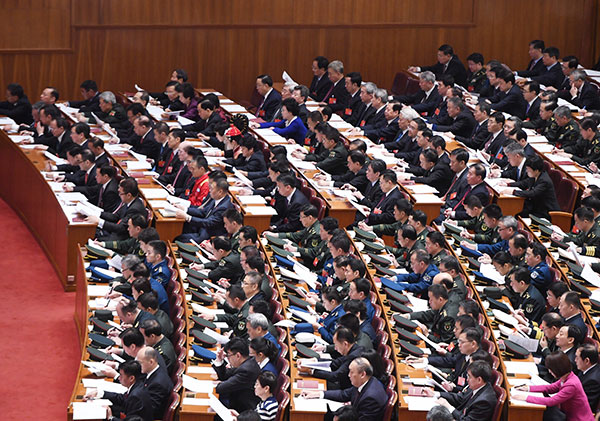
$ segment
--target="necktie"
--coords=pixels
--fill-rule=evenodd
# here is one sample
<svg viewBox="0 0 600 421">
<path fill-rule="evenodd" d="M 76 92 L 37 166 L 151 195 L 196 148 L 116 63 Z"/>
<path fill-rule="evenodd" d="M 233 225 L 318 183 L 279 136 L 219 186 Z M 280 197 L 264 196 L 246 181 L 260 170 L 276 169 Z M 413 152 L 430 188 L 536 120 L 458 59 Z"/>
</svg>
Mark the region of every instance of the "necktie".
<svg viewBox="0 0 600 421">
<path fill-rule="evenodd" d="M 531 106 L 531 105 L 529 102 L 527 105 L 526 112 L 527 114 L 529 110 Z"/>
<path fill-rule="evenodd" d="M 174 186 L 175 186 L 179 176 L 180 175 L 182 171 L 185 166 L 185 165 L 182 164 L 176 175 L 176 176 L 172 184 Z"/>
<path fill-rule="evenodd" d="M 87 184 L 88 178 L 88 174 L 86 171 L 84 178 L 84 184 Z"/>
<path fill-rule="evenodd" d="M 171 151 L 168 161 L 167 161 L 165 166 L 161 175 L 165 175 L 168 169 L 170 164 L 172 161 L 174 157 L 174 153 L 175 152 Z M 179 171 L 182 169 L 180 167 L 180 169 Z M 179 174 L 179 172 L 177 173 Z"/>
<path fill-rule="evenodd" d="M 534 67 L 536 63 L 533 59 L 530 63 L 529 69 L 528 69 L 529 71 L 533 70 Z"/>
<path fill-rule="evenodd" d="M 258 117 L 261 109 L 263 106 L 265 102 L 266 98 L 266 95 L 261 102 L 258 108 L 257 109 L 255 116 Z"/>
<path fill-rule="evenodd" d="M 446 194 L 443 196 L 442 200 L 444 200 L 445 201 L 447 196 L 450 191 L 451 193 L 452 188 L 455 184 L 457 180 L 457 174 L 454 175 L 456 176 L 454 176 L 451 184 Z"/>
<path fill-rule="evenodd" d="M 520 179 L 521 170 L 520 167 L 517 167 L 517 181 L 521 180 Z"/>
<path fill-rule="evenodd" d="M 490 136 L 488 140 L 485 144 L 484 147 L 484 151 L 486 151 L 487 153 L 489 146 L 490 146 L 494 139 L 494 135 L 492 134 L 490 134 Z"/>
<path fill-rule="evenodd" d="M 325 103 L 331 94 L 335 86 L 335 84 L 332 84 L 331 88 L 329 90 L 323 99 L 323 103 L 324 101 Z"/>
<path fill-rule="evenodd" d="M 472 189 L 472 187 L 470 185 L 469 187 L 462 198 L 461 199 L 453 208 L 452 210 L 454 211 L 461 205 L 462 205 L 466 197 L 470 192 Z"/>
<path fill-rule="evenodd" d="M 113 214 L 117 214 L 118 211 L 124 206 L 124 202 L 121 201 L 119 205 L 113 212 Z"/>
<path fill-rule="evenodd" d="M 104 185 L 102 185 L 99 196 L 98 205 L 98 207 L 102 207 L 103 203 L 103 197 L 104 189 L 105 189 Z"/>
</svg>

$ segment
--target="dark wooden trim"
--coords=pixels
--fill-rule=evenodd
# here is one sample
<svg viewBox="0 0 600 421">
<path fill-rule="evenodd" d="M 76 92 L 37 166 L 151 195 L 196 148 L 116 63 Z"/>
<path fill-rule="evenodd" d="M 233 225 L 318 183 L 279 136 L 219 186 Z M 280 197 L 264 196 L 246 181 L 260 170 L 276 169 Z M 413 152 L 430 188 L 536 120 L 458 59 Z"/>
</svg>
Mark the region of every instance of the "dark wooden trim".
<svg viewBox="0 0 600 421">
<path fill-rule="evenodd" d="M 397 23 L 383 22 L 361 23 L 337 24 L 302 23 L 294 24 L 245 23 L 229 24 L 224 23 L 196 24 L 184 24 L 180 25 L 174 24 L 93 24 L 89 25 L 81 24 L 72 25 L 73 28 L 79 30 L 110 30 L 114 29 L 135 30 L 160 29 L 166 30 L 181 29 L 388 29 L 411 28 L 469 28 L 477 26 L 473 21 L 469 22 L 445 22 Z"/>
</svg>

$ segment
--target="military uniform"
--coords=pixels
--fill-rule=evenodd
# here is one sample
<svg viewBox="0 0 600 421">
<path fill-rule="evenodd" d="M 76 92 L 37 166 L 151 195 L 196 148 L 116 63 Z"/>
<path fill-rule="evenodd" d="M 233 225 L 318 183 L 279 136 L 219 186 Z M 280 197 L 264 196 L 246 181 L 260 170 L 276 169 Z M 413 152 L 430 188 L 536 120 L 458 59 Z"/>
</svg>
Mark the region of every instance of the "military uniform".
<svg viewBox="0 0 600 421">
<path fill-rule="evenodd" d="M 485 68 L 482 68 L 476 72 L 468 74 L 467 83 L 467 88 L 469 92 L 474 92 L 479 93 L 482 88 L 484 83 L 487 79 Z"/>
<path fill-rule="evenodd" d="M 457 225 L 466 229 L 474 232 L 474 236 L 473 241 L 479 244 L 492 244 L 499 239 L 499 234 L 496 228 L 491 228 L 486 225 L 484 221 L 484 216 L 482 212 L 478 217 L 475 217 L 468 220 L 462 220 L 458 221 Z"/>
<path fill-rule="evenodd" d="M 124 240 L 110 241 L 105 241 L 105 247 L 111 250 L 120 255 L 125 255 L 132 254 L 144 260 L 145 254 L 140 248 L 139 241 L 135 238 L 131 237 Z"/>
<path fill-rule="evenodd" d="M 230 252 L 229 254 L 218 261 L 209 262 L 204 265 L 205 268 L 210 270 L 208 277 L 212 282 L 216 282 L 222 278 L 230 279 L 231 283 L 237 283 L 243 272 L 240 262 L 240 254 Z"/>
<path fill-rule="evenodd" d="M 170 340 L 164 335 L 163 335 L 162 339 L 152 346 L 163 358 L 165 362 L 168 373 L 171 374 L 176 365 L 177 357 L 173 346 Z"/>
<path fill-rule="evenodd" d="M 213 319 L 217 322 L 224 322 L 228 324 L 229 328 L 233 331 L 232 334 L 233 336 L 243 338 L 241 339 L 246 339 L 248 336 L 246 325 L 246 320 L 248 316 L 250 306 L 249 301 L 246 301 L 237 313 L 233 314 L 228 314 L 228 313 L 216 315 L 215 319 Z"/>
<path fill-rule="evenodd" d="M 550 268 L 546 262 L 543 261 L 534 267 L 528 267 L 531 275 L 531 284 L 536 287 L 541 294 L 545 295 L 547 290 L 551 283 L 553 278 L 552 272 Z"/>
<path fill-rule="evenodd" d="M 418 294 L 426 293 L 427 289 L 432 283 L 433 277 L 439 273 L 439 269 L 434 265 L 430 264 L 423 273 L 419 274 L 415 273 L 397 275 L 391 279 L 381 278 L 382 284 L 397 291 L 404 291 L 404 290 Z"/>
<path fill-rule="evenodd" d="M 166 259 L 164 259 L 158 263 L 151 266 L 150 271 L 150 278 L 158 281 L 166 289 L 171 277 L 171 271 L 169 267 Z"/>
<path fill-rule="evenodd" d="M 540 322 L 541 318 L 545 313 L 546 305 L 544 298 L 534 285 L 529 285 L 527 290 L 520 294 L 516 294 L 510 298 L 511 303 L 516 310 L 521 309 L 524 313 L 526 318 L 536 322 Z"/>
<path fill-rule="evenodd" d="M 398 231 L 401 230 L 406 223 L 406 221 L 397 221 L 387 224 L 379 224 L 373 225 L 373 232 L 379 237 L 385 235 L 396 236 Z"/>
<path fill-rule="evenodd" d="M 439 310 L 432 310 L 410 313 L 410 319 L 418 321 L 426 325 L 430 332 L 429 339 L 437 343 L 442 342 L 449 343 L 454 337 L 453 329 L 454 329 L 456 313 L 451 314 L 449 309 L 448 302 Z"/>
<path fill-rule="evenodd" d="M 327 158 L 329 154 L 329 150 L 326 149 L 321 142 L 318 142 L 316 146 L 309 148 L 309 154 L 306 155 L 304 159 L 305 161 L 316 162 L 320 162 Z"/>
<path fill-rule="evenodd" d="M 444 258 L 449 255 L 448 254 L 447 250 L 443 249 L 435 255 L 433 256 L 431 256 L 431 263 L 439 267 L 441 261 Z"/>
<path fill-rule="evenodd" d="M 241 253 L 241 250 L 239 242 L 239 237 L 240 233 L 239 230 L 232 235 L 230 239 L 232 248 L 231 249 L 232 253 L 239 254 Z"/>
<path fill-rule="evenodd" d="M 559 149 L 569 145 L 575 145 L 580 136 L 580 131 L 576 123 L 572 119 L 564 126 L 559 126 L 553 117 L 550 125 L 545 130 L 543 134 L 547 138 L 549 142 L 555 144 Z"/>
<path fill-rule="evenodd" d="M 305 264 L 311 267 L 316 267 L 318 262 L 318 256 L 322 253 L 323 245 L 327 248 L 327 242 L 321 240 L 320 235 L 320 222 L 317 220 L 310 226 L 295 232 L 279 233 L 278 236 L 289 240 L 298 246 L 298 251 Z"/>
<path fill-rule="evenodd" d="M 588 165 L 593 162 L 596 163 L 600 163 L 600 136 L 596 134 L 591 141 L 584 140 L 582 137 L 577 143 L 578 147 L 576 150 L 572 150 L 569 148 L 565 148 L 565 151 L 573 154 L 572 159 L 579 164 L 584 166 Z"/>
<path fill-rule="evenodd" d="M 344 174 L 347 170 L 347 158 L 348 152 L 344 145 L 339 141 L 334 148 L 330 150 L 327 156 L 324 160 L 317 162 L 316 167 L 317 167 L 326 172 L 333 175 L 339 175 Z"/>
<path fill-rule="evenodd" d="M 574 242 L 577 247 L 582 247 L 583 251 L 583 255 L 587 256 L 591 256 L 600 257 L 600 225 L 594 224 L 592 228 L 587 232 L 581 232 L 577 235 L 570 234 L 565 237 L 566 241 L 570 241 Z"/>
<path fill-rule="evenodd" d="M 319 327 L 318 331 L 323 339 L 329 343 L 333 343 L 333 334 L 337 326 L 337 322 L 340 317 L 345 314 L 345 312 L 341 304 L 334 309 L 324 318 L 320 320 L 321 327 Z"/>
</svg>

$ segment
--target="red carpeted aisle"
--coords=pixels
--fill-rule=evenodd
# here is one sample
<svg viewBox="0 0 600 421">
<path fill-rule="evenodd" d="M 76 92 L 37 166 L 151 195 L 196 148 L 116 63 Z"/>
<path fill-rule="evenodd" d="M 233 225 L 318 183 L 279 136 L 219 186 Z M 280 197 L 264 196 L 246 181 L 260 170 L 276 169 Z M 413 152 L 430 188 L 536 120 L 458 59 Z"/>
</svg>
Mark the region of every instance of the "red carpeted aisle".
<svg viewBox="0 0 600 421">
<path fill-rule="evenodd" d="M 64 293 L 60 282 L 45 254 L 23 222 L 5 202 L 0 199 L 0 284 L 2 288 L 0 306 L 0 420 L 66 420 L 66 410 L 73 387 L 81 356 L 73 317 L 75 293 Z"/>
</svg>

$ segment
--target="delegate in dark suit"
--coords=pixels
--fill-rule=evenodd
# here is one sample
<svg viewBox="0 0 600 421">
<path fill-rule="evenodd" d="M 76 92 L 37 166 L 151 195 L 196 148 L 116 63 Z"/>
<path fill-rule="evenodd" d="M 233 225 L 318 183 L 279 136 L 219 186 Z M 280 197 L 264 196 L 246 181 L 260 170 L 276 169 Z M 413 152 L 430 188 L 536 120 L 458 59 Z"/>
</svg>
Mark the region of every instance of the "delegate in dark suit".
<svg viewBox="0 0 600 421">
<path fill-rule="evenodd" d="M 395 187 L 381 198 L 372 210 L 366 220 L 368 225 L 386 224 L 395 222 L 394 213 L 394 204 L 400 199 L 405 197 L 398 187 Z"/>
<path fill-rule="evenodd" d="M 193 238 L 195 241 L 200 242 L 213 237 L 214 236 L 225 235 L 226 231 L 223 224 L 223 215 L 227 209 L 233 207 L 230 196 L 226 194 L 215 207 L 215 200 L 211 197 L 206 204 L 201 207 L 190 207 L 187 212 L 191 217 L 190 221 L 184 225 L 183 234 L 178 237 L 181 241 Z"/>
<path fill-rule="evenodd" d="M 365 351 L 363 347 L 356 344 L 353 344 L 347 355 L 343 355 L 333 360 L 330 365 L 331 371 L 328 371 L 316 369 L 313 372 L 313 376 L 319 378 L 327 380 L 327 390 L 338 389 L 346 389 L 352 387 L 352 385 L 348 376 L 350 363 L 356 358 L 361 356 L 364 351 Z"/>
<path fill-rule="evenodd" d="M 100 93 L 98 91 L 94 96 L 88 99 L 80 101 L 70 101 L 66 104 L 70 107 L 74 108 L 78 108 L 81 113 L 89 113 L 93 112 L 96 113 L 102 110 L 101 109 L 99 103 L 99 97 Z"/>
<path fill-rule="evenodd" d="M 128 238 L 128 221 L 133 215 L 140 214 L 146 217 L 147 215 L 147 211 L 140 197 L 138 197 L 127 205 L 124 203 L 113 212 L 102 212 L 99 219 L 104 220 L 99 237 L 103 237 L 106 239 L 112 239 L 116 240 Z"/>
<path fill-rule="evenodd" d="M 328 92 L 331 87 L 332 83 L 329 79 L 327 73 L 325 73 L 320 77 L 314 76 L 312 80 L 309 88 L 310 92 L 310 98 L 311 98 L 318 102 L 322 102 L 325 96 Z"/>
<path fill-rule="evenodd" d="M 350 96 L 349 102 L 346 108 L 343 113 L 342 118 L 347 122 L 354 126 L 358 125 L 358 120 L 361 112 L 365 105 L 362 101 L 360 97 L 360 89 L 352 96 Z"/>
<path fill-rule="evenodd" d="M 376 143 L 380 143 L 389 142 L 393 140 L 396 136 L 399 130 L 398 121 L 398 116 L 388 122 L 387 119 L 385 126 L 377 128 L 376 127 L 364 129 L 364 135 Z"/>
<path fill-rule="evenodd" d="M 427 71 L 431 71 L 436 75 L 436 79 L 438 79 L 443 75 L 448 75 L 448 74 L 453 76 L 456 84 L 466 87 L 467 71 L 463 64 L 456 55 L 453 55 L 451 59 L 445 65 L 438 62 L 434 65 L 421 67 L 421 72 Z"/>
<path fill-rule="evenodd" d="M 525 121 L 523 125 L 524 128 L 531 128 L 536 129 L 541 127 L 543 123 L 540 116 L 540 110 L 541 98 L 537 97 L 531 104 L 527 103 L 526 111 L 525 116 Z"/>
<path fill-rule="evenodd" d="M 537 61 L 531 60 L 528 65 L 527 70 L 519 71 L 516 73 L 520 76 L 526 78 L 540 75 L 541 73 L 545 71 L 545 66 L 541 57 Z"/>
<path fill-rule="evenodd" d="M 491 108 L 497 111 L 505 112 L 509 114 L 514 115 L 522 119 L 524 118 L 527 106 L 527 103 L 524 98 L 519 87 L 517 85 L 513 85 L 507 92 L 502 92 L 493 98 L 492 101 Z"/>
<path fill-rule="evenodd" d="M 386 391 L 382 383 L 372 376 L 364 386 L 360 392 L 357 387 L 353 387 L 341 390 L 329 390 L 324 392 L 324 398 L 340 402 L 350 402 L 357 413 L 358 417 L 358 421 L 367 421 L 383 419 L 384 414 L 388 400 Z"/>
<path fill-rule="evenodd" d="M 429 117 L 433 116 L 436 109 L 441 100 L 441 97 L 436 87 L 434 87 L 428 96 L 425 91 L 421 90 L 414 94 L 398 96 L 394 97 L 394 100 L 410 106 L 417 112 L 422 115 L 425 114 Z"/>
<path fill-rule="evenodd" d="M 140 416 L 145 421 L 152 421 L 153 419 L 152 401 L 149 393 L 144 386 L 144 381 L 141 379 L 132 385 L 130 390 L 126 394 L 110 392 L 104 392 L 103 398 L 110 400 L 113 404 L 111 408 L 113 416 L 120 419 L 131 416 L 136 415 Z"/>
<path fill-rule="evenodd" d="M 164 365 L 159 365 L 157 369 L 145 378 L 144 385 L 150 396 L 152 402 L 153 414 L 153 419 L 162 419 L 163 416 L 168 403 L 169 396 L 173 388 L 173 384 Z"/>
<path fill-rule="evenodd" d="M 468 185 L 461 199 L 458 204 L 454 209 L 455 213 L 455 219 L 461 220 L 470 218 L 466 211 L 464 207 L 464 203 L 467 198 L 473 195 L 478 196 L 483 206 L 486 206 L 489 202 L 489 192 L 485 183 L 482 182 L 473 187 Z"/>
<path fill-rule="evenodd" d="M 265 121 L 271 121 L 281 104 L 281 97 L 280 93 L 273 89 L 271 89 L 263 100 L 258 109 L 256 115 L 261 118 Z"/>
<path fill-rule="evenodd" d="M 446 132 L 450 132 L 457 136 L 462 136 L 466 137 L 471 135 L 474 129 L 477 124 L 472 113 L 468 109 L 464 109 L 457 115 L 452 119 L 450 125 L 438 125 L 434 124 L 432 128 L 435 131 Z"/>
<path fill-rule="evenodd" d="M 276 204 L 277 215 L 274 215 L 271 220 L 271 224 L 275 227 L 273 232 L 294 232 L 302 229 L 302 225 L 300 221 L 300 211 L 305 205 L 309 204 L 309 202 L 305 195 L 298 189 L 296 189 L 289 200 L 283 196 Z"/>
<path fill-rule="evenodd" d="M 333 89 L 330 88 L 327 95 L 324 97 L 323 101 L 331 108 L 333 112 L 343 111 L 349 105 L 350 95 L 345 87 L 345 81 L 343 77 L 339 81 L 334 84 Z"/>
<path fill-rule="evenodd" d="M 115 179 L 111 179 L 108 184 L 100 186 L 96 194 L 92 200 L 92 203 L 101 208 L 107 212 L 112 212 L 116 209 L 120 202 L 120 198 L 118 192 L 118 183 Z"/>
<path fill-rule="evenodd" d="M 547 172 L 543 171 L 537 179 L 532 178 L 528 178 L 519 182 L 510 183 L 509 187 L 516 187 L 522 190 L 515 190 L 513 195 L 526 198 L 523 209 L 521 214 L 526 217 L 530 214 L 541 217 L 550 219 L 549 211 L 561 210 L 556 197 L 555 189 L 551 179 Z"/>
<path fill-rule="evenodd" d="M 497 400 L 496 395 L 491 385 L 488 383 L 474 395 L 472 390 L 468 389 L 459 393 L 441 392 L 441 397 L 447 400 L 455 409 L 452 413 L 455 420 L 466 421 L 473 421 L 492 420 Z"/>
<path fill-rule="evenodd" d="M 371 105 L 363 104 L 363 106 L 359 112 L 356 122 L 354 125 L 358 127 L 363 127 L 367 125 L 372 123 L 371 122 L 376 112 L 375 108 Z"/>
<path fill-rule="evenodd" d="M 581 372 L 577 375 L 581 381 L 584 391 L 588 399 L 589 405 L 593 412 L 595 412 L 600 402 L 600 366 L 597 364 L 588 369 L 585 373 Z"/>
<path fill-rule="evenodd" d="M 259 401 L 259 399 L 254 393 L 254 385 L 258 376 L 260 375 L 261 369 L 253 358 L 247 358 L 243 363 L 236 368 L 226 368 L 224 363 L 218 366 L 213 363 L 213 368 L 216 372 L 219 380 L 221 381 L 216 387 L 216 391 L 219 395 L 220 400 L 225 401 L 228 408 L 236 410 L 240 413 L 249 409 L 254 409 Z"/>
<path fill-rule="evenodd" d="M 16 124 L 29 124 L 33 123 L 32 110 L 31 104 L 26 95 L 23 96 L 13 103 L 6 101 L 0 102 L 0 114 L 2 114 L 13 119 Z"/>
<path fill-rule="evenodd" d="M 478 150 L 482 149 L 485 143 L 489 136 L 488 125 L 488 120 L 486 119 L 485 121 L 476 125 L 470 135 L 466 137 L 460 136 L 456 136 L 455 139 L 463 143 L 468 147 Z"/>
<path fill-rule="evenodd" d="M 448 189 L 452 181 L 453 172 L 448 165 L 442 162 L 437 162 L 433 167 L 426 171 L 423 176 L 412 177 L 411 179 L 418 183 L 426 184 L 438 190 L 440 196 L 444 195 Z"/>
<path fill-rule="evenodd" d="M 584 108 L 587 110 L 600 110 L 600 95 L 597 87 L 589 82 L 584 82 L 577 96 L 574 98 L 569 99 L 569 101 L 580 108 Z"/>
<path fill-rule="evenodd" d="M 530 77 L 532 80 L 536 81 L 542 85 L 556 87 L 554 88 L 559 89 L 564 77 L 560 63 L 556 62 L 553 66 L 548 69 L 545 65 L 542 72 L 537 76 Z"/>
</svg>

